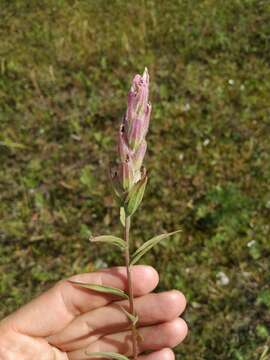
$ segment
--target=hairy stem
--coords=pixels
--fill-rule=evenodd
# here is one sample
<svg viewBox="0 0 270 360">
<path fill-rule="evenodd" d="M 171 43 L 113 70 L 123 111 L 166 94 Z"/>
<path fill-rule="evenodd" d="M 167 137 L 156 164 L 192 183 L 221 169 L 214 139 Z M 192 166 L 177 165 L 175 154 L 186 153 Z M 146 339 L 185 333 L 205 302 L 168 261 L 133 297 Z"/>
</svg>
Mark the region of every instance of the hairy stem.
<svg viewBox="0 0 270 360">
<path fill-rule="evenodd" d="M 132 281 L 132 277 L 130 269 L 130 244 L 129 240 L 130 224 L 130 216 L 125 217 L 125 232 L 124 236 L 126 244 L 125 257 L 125 262 L 127 274 L 128 287 L 129 303 L 130 308 L 129 311 L 132 315 L 136 316 L 134 306 L 134 298 Z M 132 325 L 132 332 L 133 354 L 133 359 L 136 360 L 138 359 L 138 350 L 137 335 L 136 326 L 132 322 L 131 327 Z"/>
</svg>

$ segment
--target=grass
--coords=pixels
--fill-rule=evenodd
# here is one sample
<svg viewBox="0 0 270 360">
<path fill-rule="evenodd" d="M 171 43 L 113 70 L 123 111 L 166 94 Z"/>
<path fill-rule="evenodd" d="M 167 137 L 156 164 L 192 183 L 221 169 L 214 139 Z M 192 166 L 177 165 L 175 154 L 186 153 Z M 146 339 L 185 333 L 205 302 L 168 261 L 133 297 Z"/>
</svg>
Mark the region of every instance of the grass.
<svg viewBox="0 0 270 360">
<path fill-rule="evenodd" d="M 137 246 L 154 234 L 182 226 L 183 233 L 155 250 L 144 258 L 145 263 L 154 264 L 161 274 L 159 290 L 175 287 L 186 293 L 189 304 L 185 316 L 190 328 L 189 338 L 177 349 L 178 358 L 198 360 L 204 359 L 267 360 L 270 355 L 270 286 L 269 214 L 270 208 L 270 144 L 269 139 L 270 65 L 270 3 L 266 0 L 185 0 L 128 2 L 123 0 L 99 1 L 46 0 L 39 2 L 32 0 L 1 1 L 0 48 L 0 197 L 0 282 L 1 318 L 63 277 L 117 263 L 120 256 L 109 248 L 89 245 L 88 234 L 119 233 L 118 213 L 107 182 L 107 167 L 114 158 L 116 130 L 126 105 L 126 95 L 132 76 L 147 66 L 150 72 L 153 109 L 147 164 L 151 177 L 142 209 L 134 220 L 133 239 Z"/>
</svg>

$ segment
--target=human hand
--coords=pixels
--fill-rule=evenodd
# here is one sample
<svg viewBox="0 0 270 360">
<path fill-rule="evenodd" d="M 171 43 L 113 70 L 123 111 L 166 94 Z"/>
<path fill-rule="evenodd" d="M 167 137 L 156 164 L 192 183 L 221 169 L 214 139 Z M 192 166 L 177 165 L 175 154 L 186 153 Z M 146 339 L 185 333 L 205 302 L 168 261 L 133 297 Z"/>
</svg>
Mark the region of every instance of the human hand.
<svg viewBox="0 0 270 360">
<path fill-rule="evenodd" d="M 117 352 L 130 356 L 132 351 L 132 344 L 128 320 L 119 305 L 128 310 L 128 301 L 119 300 L 111 295 L 98 293 L 86 289 L 80 288 L 66 280 L 62 280 L 46 292 L 0 322 L 0 360 L 87 360 L 86 349 L 89 353 L 102 351 Z M 158 274 L 152 267 L 139 265 L 132 268 L 135 299 L 135 308 L 139 318 L 138 329 L 143 338 L 139 342 L 140 353 L 151 350 L 151 354 L 139 356 L 139 360 L 174 360 L 174 353 L 169 349 L 180 343 L 185 337 L 187 333 L 186 323 L 178 316 L 183 312 L 186 303 L 183 295 L 176 290 L 159 293 L 151 293 L 158 283 Z M 76 275 L 68 280 L 111 286 L 126 290 L 126 271 L 124 267 L 116 267 L 92 273 Z"/>
</svg>

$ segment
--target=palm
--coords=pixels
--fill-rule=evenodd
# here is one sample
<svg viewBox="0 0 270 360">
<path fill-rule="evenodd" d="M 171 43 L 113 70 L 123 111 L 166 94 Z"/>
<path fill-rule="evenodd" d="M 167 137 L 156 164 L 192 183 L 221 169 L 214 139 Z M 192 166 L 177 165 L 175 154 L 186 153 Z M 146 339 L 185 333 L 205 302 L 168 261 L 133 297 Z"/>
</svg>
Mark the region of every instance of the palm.
<svg viewBox="0 0 270 360">
<path fill-rule="evenodd" d="M 25 359 L 58 360 L 84 360 L 89 359 L 85 352 L 117 352 L 130 356 L 132 348 L 128 320 L 121 307 L 128 309 L 128 301 L 120 301 L 110 296 L 79 288 L 66 281 L 63 281 L 4 320 L 0 326 L 7 335 L 2 346 L 0 337 L 0 359 L 1 355 L 7 360 L 16 358 Z M 158 280 L 157 273 L 149 267 L 137 266 L 133 268 L 134 276 L 135 307 L 140 319 L 139 332 L 142 336 L 140 343 L 140 351 L 161 349 L 174 346 L 184 338 L 186 333 L 186 326 L 183 320 L 177 318 L 184 308 L 185 300 L 181 293 L 174 291 L 157 294 L 149 293 L 156 287 Z M 125 289 L 125 268 L 114 268 L 96 273 L 79 275 L 72 278 L 71 280 L 108 285 Z M 171 351 L 162 352 L 158 351 L 146 356 L 141 356 L 140 359 L 154 360 L 159 359 L 173 359 Z M 16 347 L 12 346 L 13 341 L 16 335 Z M 6 350 L 5 356 L 1 353 Z M 9 353 L 12 348 L 14 353 Z M 165 353 L 170 357 L 164 357 Z M 27 354 L 23 358 L 21 354 Z"/>
</svg>

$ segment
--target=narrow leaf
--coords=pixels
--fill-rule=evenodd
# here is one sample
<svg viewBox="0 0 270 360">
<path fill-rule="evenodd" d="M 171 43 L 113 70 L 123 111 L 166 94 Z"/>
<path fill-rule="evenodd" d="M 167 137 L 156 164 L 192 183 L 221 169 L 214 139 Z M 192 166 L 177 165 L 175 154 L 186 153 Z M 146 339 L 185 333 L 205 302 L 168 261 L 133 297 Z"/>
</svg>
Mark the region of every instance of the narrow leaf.
<svg viewBox="0 0 270 360">
<path fill-rule="evenodd" d="M 155 237 L 154 237 L 146 242 L 140 247 L 138 248 L 132 256 L 130 265 L 133 265 L 145 254 L 157 244 L 162 240 L 167 238 L 181 231 L 182 230 L 179 230 L 169 233 L 162 234 Z"/>
<path fill-rule="evenodd" d="M 120 219 L 121 223 L 125 228 L 125 220 L 126 214 L 125 216 L 125 211 L 124 207 L 121 206 L 120 209 Z"/>
<path fill-rule="evenodd" d="M 131 322 L 133 325 L 137 325 L 136 324 L 138 321 L 139 320 L 138 315 L 134 315 L 127 311 L 121 306 L 120 307 L 123 312 L 124 312 L 127 317 Z"/>
<path fill-rule="evenodd" d="M 115 246 L 122 248 L 120 249 L 125 249 L 126 245 L 123 239 L 110 235 L 101 235 L 103 236 L 92 237 L 91 236 L 89 240 L 92 242 L 103 242 L 108 243 Z"/>
<path fill-rule="evenodd" d="M 133 215 L 139 206 L 143 198 L 144 193 L 147 182 L 147 177 L 146 175 L 132 187 L 128 194 L 126 201 L 125 208 L 126 212 L 129 216 Z"/>
<path fill-rule="evenodd" d="M 104 358 L 108 359 L 123 360 L 130 360 L 125 356 L 117 353 L 109 352 L 90 352 L 86 351 L 86 355 L 90 358 Z"/>
<path fill-rule="evenodd" d="M 84 283 L 73 281 L 70 280 L 71 283 L 80 287 L 95 291 L 103 293 L 107 293 L 111 294 L 127 299 L 129 298 L 127 294 L 123 291 L 117 288 L 112 287 L 93 284 Z"/>
</svg>

